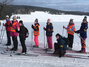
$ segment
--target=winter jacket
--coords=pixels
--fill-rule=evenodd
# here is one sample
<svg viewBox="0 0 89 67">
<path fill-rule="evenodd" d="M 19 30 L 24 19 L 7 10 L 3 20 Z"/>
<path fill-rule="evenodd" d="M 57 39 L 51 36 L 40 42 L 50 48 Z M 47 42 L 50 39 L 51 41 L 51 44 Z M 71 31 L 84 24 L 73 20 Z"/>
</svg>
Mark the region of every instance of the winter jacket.
<svg viewBox="0 0 89 67">
<path fill-rule="evenodd" d="M 72 25 L 68 25 L 67 29 L 67 33 L 73 35 L 74 35 L 74 31 L 76 30 L 74 22 Z"/>
<path fill-rule="evenodd" d="M 52 36 L 53 31 L 53 27 L 51 22 L 50 25 L 47 25 L 45 31 L 46 29 L 46 36 Z"/>
<path fill-rule="evenodd" d="M 67 48 L 66 42 L 63 40 L 61 35 L 60 35 L 58 40 L 57 38 L 57 43 L 59 47 L 60 51 L 59 49 L 59 54 L 61 55 L 63 50 L 66 50 Z"/>
<path fill-rule="evenodd" d="M 32 26 L 34 34 L 34 36 L 39 36 L 39 23 L 36 23 L 35 26 Z"/>
<path fill-rule="evenodd" d="M 81 29 L 76 32 L 81 34 L 79 35 L 83 38 L 87 38 L 87 35 L 88 23 L 82 23 L 80 28 Z"/>
<path fill-rule="evenodd" d="M 18 21 L 12 21 L 12 26 L 10 28 L 10 36 L 18 36 L 18 33 L 14 30 L 19 29 L 19 25 Z"/>
<path fill-rule="evenodd" d="M 10 19 L 7 19 L 5 25 L 4 26 L 6 27 L 6 31 L 10 31 L 10 23 L 11 23 Z"/>
<path fill-rule="evenodd" d="M 23 24 L 21 27 L 20 25 L 20 29 L 19 32 L 16 28 L 16 33 L 17 31 L 19 33 L 19 37 L 22 38 L 26 39 L 24 38 L 26 38 L 25 34 L 26 36 L 26 31 L 25 33 L 26 30 Z"/>
</svg>

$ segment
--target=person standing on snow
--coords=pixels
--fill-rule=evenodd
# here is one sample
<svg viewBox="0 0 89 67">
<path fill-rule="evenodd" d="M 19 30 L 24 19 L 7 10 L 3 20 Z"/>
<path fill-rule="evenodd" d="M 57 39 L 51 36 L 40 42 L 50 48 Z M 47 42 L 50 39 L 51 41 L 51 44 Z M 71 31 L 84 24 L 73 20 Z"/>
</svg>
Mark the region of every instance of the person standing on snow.
<svg viewBox="0 0 89 67">
<path fill-rule="evenodd" d="M 88 23 L 86 18 L 84 18 L 80 28 L 81 29 L 74 32 L 76 33 L 80 33 L 81 43 L 82 48 L 81 49 L 79 52 L 84 53 L 86 52 L 86 41 L 87 35 Z"/>
<path fill-rule="evenodd" d="M 25 43 L 26 38 L 25 34 L 26 36 L 26 30 L 28 32 L 27 28 L 25 27 L 24 26 L 22 19 L 21 21 L 19 21 L 20 30 L 16 29 L 16 32 L 20 33 L 19 34 L 20 41 L 22 46 L 22 54 L 26 54 L 27 50 Z"/>
<path fill-rule="evenodd" d="M 34 25 L 32 25 L 32 27 L 34 34 L 34 39 L 35 45 L 33 47 L 39 48 L 39 43 L 38 39 L 39 33 L 39 26 L 38 19 L 36 19 L 34 23 Z"/>
<path fill-rule="evenodd" d="M 10 31 L 10 24 L 11 22 L 8 15 L 6 15 L 6 23 L 4 24 L 3 22 L 3 24 L 6 28 L 7 39 L 7 43 L 6 46 L 10 46 L 11 44 Z"/>
<path fill-rule="evenodd" d="M 48 49 L 46 50 L 51 50 L 53 48 L 52 45 L 52 39 L 53 27 L 51 21 L 50 23 L 50 19 L 48 19 L 47 22 L 46 29 L 45 27 L 42 29 L 46 30 L 47 41 L 48 45 Z"/>
<path fill-rule="evenodd" d="M 10 25 L 10 35 L 12 38 L 14 47 L 13 45 L 13 49 L 12 47 L 11 51 L 17 51 L 18 49 L 18 40 L 17 39 L 18 33 L 14 30 L 19 29 L 19 24 L 17 20 L 17 17 L 15 16 L 14 15 L 12 23 Z"/>
<path fill-rule="evenodd" d="M 67 27 L 67 28 L 65 28 L 63 25 L 63 28 L 68 29 L 67 30 L 68 36 L 68 38 L 70 42 L 68 46 L 69 46 L 68 49 L 71 50 L 72 50 L 73 44 L 74 35 L 74 31 L 76 31 L 75 24 L 73 23 L 73 19 L 70 19 L 70 21 Z"/>
</svg>

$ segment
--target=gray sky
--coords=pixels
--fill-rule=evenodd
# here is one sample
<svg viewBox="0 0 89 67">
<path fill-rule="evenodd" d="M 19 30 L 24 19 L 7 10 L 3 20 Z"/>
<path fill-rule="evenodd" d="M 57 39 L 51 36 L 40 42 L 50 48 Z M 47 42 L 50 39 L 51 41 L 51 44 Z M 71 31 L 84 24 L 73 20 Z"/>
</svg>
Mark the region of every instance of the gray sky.
<svg viewBox="0 0 89 67">
<path fill-rule="evenodd" d="M 17 5 L 27 5 L 31 6 L 29 5 L 34 6 L 44 7 L 51 8 L 61 10 L 74 11 L 83 11 L 87 12 L 85 11 L 89 12 L 89 0 L 14 0 L 16 6 Z"/>
</svg>

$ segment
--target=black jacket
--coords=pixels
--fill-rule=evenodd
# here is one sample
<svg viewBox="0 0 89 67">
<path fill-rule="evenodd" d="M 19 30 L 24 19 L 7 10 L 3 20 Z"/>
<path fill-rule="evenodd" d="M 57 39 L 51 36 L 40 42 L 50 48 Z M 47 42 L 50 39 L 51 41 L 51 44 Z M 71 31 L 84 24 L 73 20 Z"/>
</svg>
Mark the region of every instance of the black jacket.
<svg viewBox="0 0 89 67">
<path fill-rule="evenodd" d="M 59 52 L 60 58 L 62 55 L 63 50 L 64 50 L 68 49 L 67 48 L 66 42 L 63 40 L 61 35 L 60 35 L 58 40 L 57 38 L 57 43 L 59 47 Z"/>
<path fill-rule="evenodd" d="M 25 29 L 24 25 L 22 26 L 20 26 L 20 30 L 19 31 L 17 30 L 15 31 L 19 33 L 19 37 L 22 38 L 26 38 L 25 34 L 26 36 Z"/>
<path fill-rule="evenodd" d="M 46 36 L 52 36 L 53 31 L 53 27 L 51 22 L 50 25 L 47 25 L 45 31 L 46 29 Z M 49 30 L 50 30 L 50 31 L 49 32 Z"/>
</svg>

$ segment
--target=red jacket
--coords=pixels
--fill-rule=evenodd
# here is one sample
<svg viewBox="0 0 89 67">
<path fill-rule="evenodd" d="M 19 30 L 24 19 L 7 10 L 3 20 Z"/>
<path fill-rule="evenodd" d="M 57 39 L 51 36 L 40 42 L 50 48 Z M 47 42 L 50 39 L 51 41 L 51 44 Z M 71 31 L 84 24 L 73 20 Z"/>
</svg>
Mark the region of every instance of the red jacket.
<svg viewBox="0 0 89 67">
<path fill-rule="evenodd" d="M 10 24 L 11 22 L 9 18 L 8 20 L 5 21 L 7 21 L 4 26 L 6 27 L 6 31 L 10 31 Z"/>
</svg>

